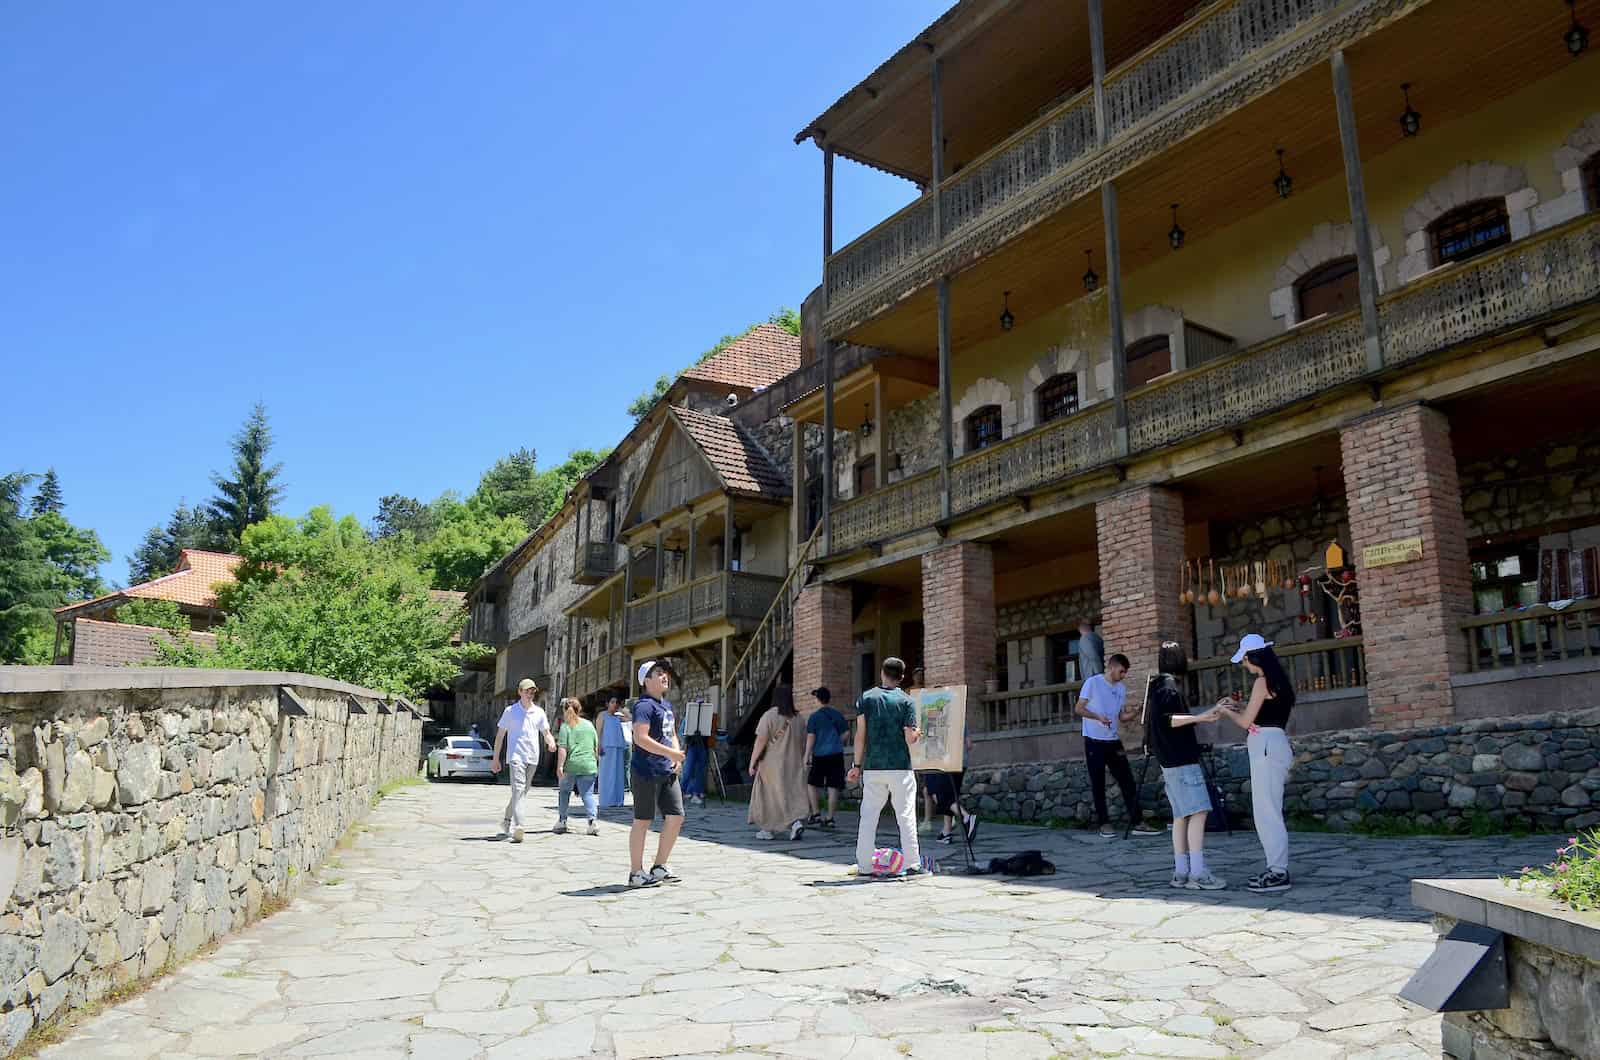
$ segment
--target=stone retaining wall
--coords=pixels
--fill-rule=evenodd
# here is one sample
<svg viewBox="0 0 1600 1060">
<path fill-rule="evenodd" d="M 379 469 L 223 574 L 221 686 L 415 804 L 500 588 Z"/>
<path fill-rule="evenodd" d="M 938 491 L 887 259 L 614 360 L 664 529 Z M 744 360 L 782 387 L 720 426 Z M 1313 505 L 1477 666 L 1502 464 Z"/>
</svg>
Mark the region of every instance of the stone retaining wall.
<svg viewBox="0 0 1600 1060">
<path fill-rule="evenodd" d="M 1540 831 L 1568 831 L 1600 824 L 1600 710 L 1472 721 L 1400 732 L 1366 729 L 1319 733 L 1294 738 L 1295 763 L 1285 793 L 1285 813 L 1312 815 L 1336 828 L 1353 825 L 1369 814 L 1395 815 L 1420 825 L 1447 826 L 1481 816 L 1500 824 L 1521 824 Z M 965 791 L 980 811 L 1023 820 L 1093 820 L 1086 770 L 1081 760 L 976 767 L 967 771 Z M 1244 746 L 1218 747 L 1213 755 L 1216 779 L 1237 822 L 1250 816 L 1249 764 Z M 1168 815 L 1158 766 L 1153 761 L 1140 796 L 1146 812 Z M 1120 819 L 1119 795 L 1108 777 L 1112 814 Z M 1130 755 L 1136 778 L 1143 767 L 1143 755 Z"/>
<path fill-rule="evenodd" d="M 370 809 L 380 783 L 418 772 L 421 718 L 366 689 L 298 674 L 122 668 L 0 667 L 0 1055 L 10 1052 L 36 1023 L 100 997 L 115 985 L 152 974 L 256 917 L 267 896 L 287 896 L 327 855 L 344 832 Z"/>
</svg>

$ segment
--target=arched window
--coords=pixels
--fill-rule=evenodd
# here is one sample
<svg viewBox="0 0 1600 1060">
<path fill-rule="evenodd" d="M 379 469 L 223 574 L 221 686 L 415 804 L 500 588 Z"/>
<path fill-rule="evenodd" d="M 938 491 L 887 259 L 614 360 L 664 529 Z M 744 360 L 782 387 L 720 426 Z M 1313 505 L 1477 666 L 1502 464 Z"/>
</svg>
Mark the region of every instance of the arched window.
<svg viewBox="0 0 1600 1060">
<path fill-rule="evenodd" d="M 1359 276 L 1357 260 L 1354 256 L 1345 256 L 1328 262 L 1308 272 L 1296 282 L 1295 289 L 1299 313 L 1297 320 L 1304 321 L 1326 314 L 1338 314 L 1359 307 Z"/>
<path fill-rule="evenodd" d="M 1141 386 L 1172 370 L 1170 343 L 1170 337 L 1165 334 L 1157 334 L 1128 345 L 1125 354 L 1125 380 L 1128 390 Z"/>
<path fill-rule="evenodd" d="M 1581 166 L 1581 172 L 1587 210 L 1600 210 L 1600 153 L 1595 153 Z"/>
<path fill-rule="evenodd" d="M 965 420 L 966 436 L 966 452 L 973 452 L 1002 440 L 1002 419 L 1000 405 L 986 405 L 972 412 Z"/>
<path fill-rule="evenodd" d="M 1075 373 L 1068 372 L 1055 375 L 1047 380 L 1037 388 L 1037 423 L 1043 424 L 1075 412 L 1079 409 L 1078 381 Z"/>
<path fill-rule="evenodd" d="M 1448 211 L 1433 222 L 1428 229 L 1435 266 L 1466 260 L 1510 242 L 1509 221 L 1504 198 L 1492 198 L 1469 203 Z"/>
</svg>

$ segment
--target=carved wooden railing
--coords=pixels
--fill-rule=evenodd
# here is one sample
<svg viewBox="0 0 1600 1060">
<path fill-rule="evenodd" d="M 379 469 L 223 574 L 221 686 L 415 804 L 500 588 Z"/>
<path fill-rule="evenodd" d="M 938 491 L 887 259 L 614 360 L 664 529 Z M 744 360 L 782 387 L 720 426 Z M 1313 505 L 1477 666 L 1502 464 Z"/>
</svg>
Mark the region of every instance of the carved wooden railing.
<svg viewBox="0 0 1600 1060">
<path fill-rule="evenodd" d="M 935 238 L 932 194 L 926 194 L 834 254 L 827 267 L 829 319 L 840 316 L 841 307 L 870 297 L 876 289 L 958 237 L 1004 215 L 1064 181 L 1100 154 L 1094 122 L 1092 89 L 1086 89 L 1053 108 L 943 181 L 940 192 L 942 235 Z M 1161 116 L 1173 113 L 1224 78 L 1259 64 L 1267 50 L 1276 49 L 1338 10 L 1356 16 L 1393 7 L 1391 0 L 1219 0 L 1108 74 L 1106 85 L 1109 146 Z M 1286 68 L 1245 87 L 1253 95 L 1292 71 Z M 1290 65 L 1297 69 L 1316 58 L 1304 58 Z M 1209 116 L 1196 113 L 1195 121 L 1203 124 Z"/>
<path fill-rule="evenodd" d="M 935 469 L 896 482 L 836 505 L 832 513 L 830 552 L 839 553 L 861 545 L 932 525 L 940 518 L 940 475 Z"/>
<path fill-rule="evenodd" d="M 973 719 L 973 732 L 993 733 L 1034 730 L 1070 724 L 1075 720 L 1073 711 L 1082 682 L 1073 682 L 1047 685 L 1007 692 L 987 693 L 978 696 L 978 708 Z"/>
<path fill-rule="evenodd" d="M 626 619 L 626 642 L 632 644 L 723 619 L 740 622 L 757 620 L 766 612 L 783 580 L 775 576 L 723 571 L 644 598 L 628 605 Z"/>
<path fill-rule="evenodd" d="M 1109 402 L 1101 402 L 1084 410 L 994 444 L 951 462 L 951 497 L 953 514 L 958 514 L 1103 464 L 1114 458 L 1114 406 Z"/>
<path fill-rule="evenodd" d="M 820 525 L 802 545 L 790 570 L 745 648 L 727 674 L 723 675 L 722 701 L 725 706 L 721 726 L 731 733 L 772 684 L 793 648 L 793 619 L 795 603 L 809 580 L 812 557 L 820 538 Z"/>
<path fill-rule="evenodd" d="M 573 574 L 573 580 L 580 583 L 593 584 L 603 580 L 618 570 L 618 544 L 613 541 L 588 541 L 584 545 L 578 565 Z"/>
<path fill-rule="evenodd" d="M 1460 627 L 1467 642 L 1467 662 L 1469 672 L 1524 666 L 1578 659 L 1600 661 L 1600 600 L 1586 599 L 1574 602 L 1559 610 L 1543 605 L 1473 616 L 1461 621 Z"/>
<path fill-rule="evenodd" d="M 1355 636 L 1344 638 L 1330 638 L 1294 644 L 1278 644 L 1273 648 L 1299 693 L 1365 688 L 1366 675 L 1363 637 Z M 1223 696 L 1236 693 L 1247 698 L 1253 680 L 1240 664 L 1234 664 L 1227 655 L 1191 661 L 1189 665 L 1189 695 L 1193 703 L 1202 706 L 1214 703 Z"/>
<path fill-rule="evenodd" d="M 614 648 L 599 655 L 574 669 L 570 682 L 572 690 L 570 694 L 581 698 L 597 691 L 614 686 L 625 686 L 628 682 L 628 655 L 622 648 Z"/>
</svg>

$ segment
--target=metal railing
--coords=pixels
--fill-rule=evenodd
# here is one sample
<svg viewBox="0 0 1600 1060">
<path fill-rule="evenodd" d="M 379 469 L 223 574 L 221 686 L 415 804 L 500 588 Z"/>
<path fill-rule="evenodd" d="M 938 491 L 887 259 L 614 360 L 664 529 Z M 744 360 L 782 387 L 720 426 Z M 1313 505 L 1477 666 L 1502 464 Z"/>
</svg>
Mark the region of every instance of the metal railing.
<svg viewBox="0 0 1600 1060">
<path fill-rule="evenodd" d="M 973 717 L 973 731 L 991 733 L 1029 730 L 1069 724 L 1076 718 L 1073 711 L 1082 682 L 1074 681 L 1005 692 L 985 693 L 977 697 L 978 708 Z"/>
<path fill-rule="evenodd" d="M 1600 659 L 1600 600 L 1585 598 L 1558 610 L 1544 604 L 1474 616 L 1461 620 L 1460 627 L 1467 643 L 1467 662 L 1469 673 L 1576 659 Z"/>
<path fill-rule="evenodd" d="M 1301 643 L 1276 645 L 1274 649 L 1298 693 L 1364 688 L 1366 680 L 1363 637 L 1331 638 Z M 1201 706 L 1214 703 L 1225 695 L 1236 694 L 1247 699 L 1253 679 L 1241 664 L 1233 663 L 1229 655 L 1191 661 L 1189 668 L 1189 693 L 1194 704 Z"/>
</svg>

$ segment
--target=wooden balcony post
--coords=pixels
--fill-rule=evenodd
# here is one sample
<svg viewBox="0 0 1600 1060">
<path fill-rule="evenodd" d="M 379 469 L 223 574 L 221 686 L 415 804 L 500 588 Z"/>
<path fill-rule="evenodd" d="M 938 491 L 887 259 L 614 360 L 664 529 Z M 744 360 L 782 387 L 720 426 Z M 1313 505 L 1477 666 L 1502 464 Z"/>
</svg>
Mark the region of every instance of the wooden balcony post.
<svg viewBox="0 0 1600 1060">
<path fill-rule="evenodd" d="M 940 454 L 940 508 L 942 520 L 950 519 L 952 512 L 950 465 L 953 457 L 953 438 L 950 351 L 949 294 L 949 277 L 941 277 L 937 285 L 938 307 L 938 371 L 940 402 L 940 427 L 941 431 Z"/>
<path fill-rule="evenodd" d="M 933 232 L 935 245 L 942 243 L 943 229 L 941 184 L 944 176 L 942 116 L 942 60 L 935 55 L 931 61 L 930 87 L 931 91 L 930 109 L 931 113 L 931 191 L 933 198 Z"/>
<path fill-rule="evenodd" d="M 831 553 L 831 540 L 832 500 L 835 488 L 834 457 L 834 400 L 835 388 L 833 352 L 830 344 L 825 335 L 818 339 L 820 357 L 824 359 L 823 433 L 823 479 L 821 495 L 822 551 L 824 555 Z"/>
<path fill-rule="evenodd" d="M 697 544 L 696 535 L 696 519 L 691 507 L 689 517 L 689 523 L 686 568 L 686 580 L 692 582 L 695 577 L 696 561 L 695 557 Z"/>
<path fill-rule="evenodd" d="M 1348 65 L 1342 49 L 1335 51 L 1331 59 L 1331 66 L 1347 189 L 1354 232 L 1367 371 L 1373 372 L 1381 370 L 1384 360 L 1376 306 L 1378 289 L 1364 186 L 1364 177 Z"/>
<path fill-rule="evenodd" d="M 886 466 L 885 453 L 887 446 L 887 434 L 884 411 L 883 378 L 881 374 L 875 373 L 873 379 L 873 410 L 877 439 L 874 455 L 874 489 L 881 489 L 886 483 L 885 476 Z"/>
<path fill-rule="evenodd" d="M 728 498 L 724 511 L 724 564 L 725 570 L 730 571 L 734 570 L 733 563 L 733 538 L 735 530 L 732 499 Z"/>
<path fill-rule="evenodd" d="M 659 635 L 661 620 L 661 605 L 664 583 L 664 532 L 657 522 L 655 544 L 655 580 L 653 588 L 654 604 L 654 620 L 651 633 Z"/>
<path fill-rule="evenodd" d="M 1126 373 L 1120 271 L 1119 205 L 1115 183 L 1108 182 L 1101 187 L 1105 249 L 1107 306 L 1114 403 L 1114 450 L 1119 457 L 1129 452 L 1128 415 L 1126 405 Z M 1094 111 L 1097 144 L 1104 148 L 1110 137 L 1105 88 L 1106 66 L 1103 26 L 1102 0 L 1087 0 L 1093 73 Z"/>
<path fill-rule="evenodd" d="M 823 146 L 823 171 L 824 175 L 823 192 L 823 297 L 826 301 L 827 260 L 833 255 L 833 182 L 834 152 L 830 146 Z"/>
</svg>

